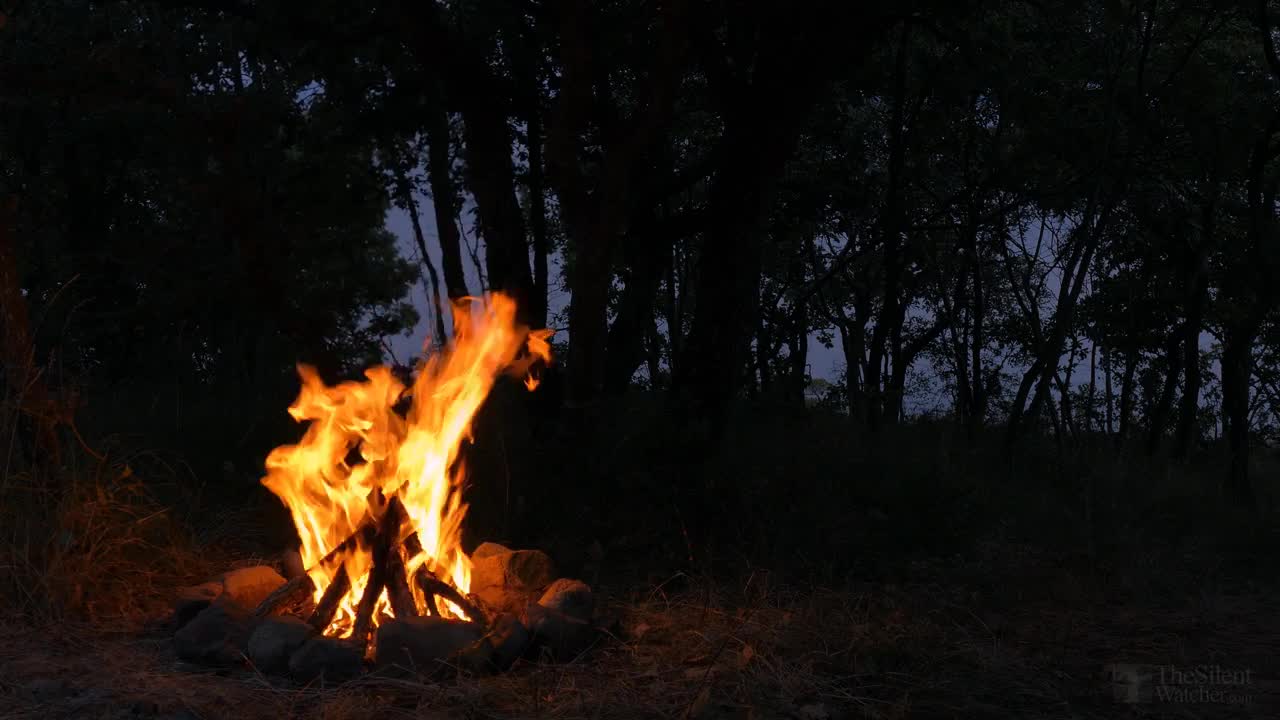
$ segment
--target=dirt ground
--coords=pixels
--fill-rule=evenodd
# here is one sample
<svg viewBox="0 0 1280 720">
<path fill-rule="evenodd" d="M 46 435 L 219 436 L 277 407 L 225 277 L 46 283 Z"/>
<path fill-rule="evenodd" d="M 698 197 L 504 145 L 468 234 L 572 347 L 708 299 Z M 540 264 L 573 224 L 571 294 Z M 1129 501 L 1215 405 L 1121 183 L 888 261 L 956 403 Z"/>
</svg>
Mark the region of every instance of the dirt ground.
<svg viewBox="0 0 1280 720">
<path fill-rule="evenodd" d="M 1218 577 L 1210 581 L 1177 583 L 1181 590 L 1138 581 L 1133 568 L 1067 571 L 1028 550 L 1005 547 L 976 560 L 918 562 L 904 566 L 900 579 L 843 590 L 775 587 L 766 573 L 754 574 L 735 585 L 677 575 L 660 584 L 636 589 L 599 587 L 620 631 L 567 665 L 525 661 L 501 677 L 471 677 L 459 673 L 432 683 L 365 678 L 337 687 L 303 686 L 246 669 L 211 671 L 178 662 L 165 633 L 149 628 L 162 607 L 153 605 L 148 617 L 113 628 L 10 617 L 0 651 L 0 718 L 15 720 L 162 718 L 166 720 L 261 719 L 355 720 L 361 718 L 791 718 L 802 720 L 849 718 L 1280 718 L 1280 602 L 1267 589 Z M 1111 666 L 1118 666 L 1122 681 L 1134 666 L 1153 668 L 1137 704 L 1117 700 Z"/>
</svg>

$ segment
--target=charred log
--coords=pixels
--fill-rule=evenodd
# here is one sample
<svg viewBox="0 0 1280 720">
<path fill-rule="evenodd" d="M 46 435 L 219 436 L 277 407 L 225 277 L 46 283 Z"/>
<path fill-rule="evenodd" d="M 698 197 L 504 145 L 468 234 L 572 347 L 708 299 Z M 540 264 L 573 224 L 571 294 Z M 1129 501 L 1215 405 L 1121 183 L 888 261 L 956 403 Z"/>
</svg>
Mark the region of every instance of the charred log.
<svg viewBox="0 0 1280 720">
<path fill-rule="evenodd" d="M 351 583 L 345 564 L 338 571 L 308 620 L 309 624 L 319 632 L 323 633 L 332 621 L 342 599 L 350 588 Z"/>
</svg>

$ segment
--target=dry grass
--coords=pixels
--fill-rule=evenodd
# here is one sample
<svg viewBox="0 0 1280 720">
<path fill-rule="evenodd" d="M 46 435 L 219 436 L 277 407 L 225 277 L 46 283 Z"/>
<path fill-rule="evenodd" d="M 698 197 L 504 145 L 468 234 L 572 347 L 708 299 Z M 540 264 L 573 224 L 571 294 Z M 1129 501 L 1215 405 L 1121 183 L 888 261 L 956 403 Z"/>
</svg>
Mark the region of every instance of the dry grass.
<svg viewBox="0 0 1280 720">
<path fill-rule="evenodd" d="M 190 538 L 130 468 L 129 462 L 101 462 L 83 471 L 64 470 L 54 482 L 27 471 L 7 475 L 0 500 L 6 537 L 0 543 L 0 571 L 3 575 L 6 606 L 12 612 L 46 621 L 78 620 L 105 627 L 131 627 L 131 622 L 168 603 L 175 585 L 207 574 L 217 561 L 216 553 L 197 552 Z"/>
<path fill-rule="evenodd" d="M 679 574 L 647 588 L 618 579 L 600 589 L 607 612 L 618 619 L 613 635 L 572 663 L 526 662 L 500 676 L 409 682 L 368 677 L 339 687 L 302 686 L 247 670 L 215 671 L 188 666 L 175 659 L 168 636 L 150 628 L 165 613 L 175 588 L 254 560 L 252 536 L 262 522 L 234 513 L 207 518 L 194 534 L 154 497 L 123 461 L 62 470 L 55 480 L 12 470 L 0 486 L 0 580 L 6 636 L 0 644 L 0 718 L 52 720 L 98 718 L 358 720 L 364 718 L 844 718 L 1017 718 L 1202 717 L 1280 717 L 1274 658 L 1280 655 L 1280 613 L 1273 577 L 1226 568 L 1213 551 L 1186 546 L 1162 550 L 1147 541 L 1105 560 L 1058 556 L 1010 541 L 982 542 L 976 552 L 933 560 L 893 556 L 871 565 L 894 568 L 893 577 L 835 589 L 781 585 L 768 572 L 756 571 L 737 583 Z M 1114 702 L 1103 669 L 1108 663 L 1203 664 L 1255 670 L 1251 706 L 1126 706 Z M 884 551 L 869 545 L 860 552 L 868 557 Z"/>
<path fill-rule="evenodd" d="M 527 662 L 497 677 L 455 676 L 436 682 L 395 681 L 369 677 L 338 687 L 302 686 L 247 671 L 208 671 L 177 662 L 164 634 L 114 633 L 64 622 L 25 626 L 0 645 L 0 717 L 41 719 L 125 717 L 350 720 L 369 718 L 794 718 L 1095 718 L 1132 716 L 1132 708 L 1113 702 L 1102 669 L 1111 662 L 1218 665 L 1255 670 L 1251 706 L 1142 706 L 1144 717 L 1269 717 L 1280 704 L 1280 690 L 1271 671 L 1280 641 L 1280 613 L 1272 596 L 1261 592 L 1221 593 L 1211 600 L 1186 598 L 1162 608 L 1110 602 L 1086 580 L 1058 570 L 1029 579 L 1035 586 L 993 597 L 962 578 L 987 572 L 995 581 L 1006 581 L 994 568 L 917 564 L 901 584 L 869 586 L 841 592 L 806 587 L 802 593 L 771 586 L 765 573 L 754 575 L 738 588 L 678 576 L 660 586 L 613 598 L 606 608 L 618 618 L 617 633 L 577 660 L 563 664 Z M 1025 571 L 1014 560 L 1006 560 L 1009 573 Z"/>
</svg>

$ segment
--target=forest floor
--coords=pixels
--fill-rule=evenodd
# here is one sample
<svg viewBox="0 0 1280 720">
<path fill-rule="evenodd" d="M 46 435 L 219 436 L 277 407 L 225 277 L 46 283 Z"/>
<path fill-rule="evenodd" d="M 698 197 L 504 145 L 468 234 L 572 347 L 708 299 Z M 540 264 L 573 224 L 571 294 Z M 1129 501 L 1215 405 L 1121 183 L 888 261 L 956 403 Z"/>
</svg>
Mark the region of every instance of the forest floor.
<svg viewBox="0 0 1280 720">
<path fill-rule="evenodd" d="M 1113 450 L 1017 456 L 950 448 L 945 427 L 924 425 L 856 447 L 839 419 L 767 415 L 740 428 L 723 460 L 700 476 L 655 463 L 663 444 L 621 426 L 599 434 L 632 440 L 589 451 L 570 443 L 522 464 L 552 469 L 552 475 L 529 480 L 519 516 L 546 521 L 508 536 L 549 553 L 565 573 L 588 580 L 616 632 L 570 663 L 523 662 L 502 675 L 407 682 L 366 677 L 340 686 L 299 685 L 244 669 L 215 671 L 178 662 L 168 633 L 153 629 L 168 613 L 176 590 L 240 565 L 259 564 L 287 542 L 289 516 L 267 492 L 179 508 L 189 490 L 152 497 L 157 470 L 132 457 L 125 472 L 105 466 L 35 494 L 35 481 L 0 485 L 0 528 L 13 537 L 0 543 L 0 720 L 222 720 L 356 720 L 366 718 L 646 718 L 827 720 L 837 718 L 1280 718 L 1280 579 L 1274 571 L 1280 540 L 1280 462 L 1270 457 L 1259 469 L 1260 511 L 1217 506 L 1211 493 L 1221 463 L 1166 465 L 1117 457 Z M 1141 703 L 1122 702 L 1114 678 L 1144 673 Z M 486 450 L 469 465 L 480 487 L 506 487 L 485 474 Z M 597 540 L 604 550 L 594 571 L 576 554 Z M 689 503 L 669 488 L 704 488 L 703 504 Z M 472 508 L 477 531 L 486 524 L 483 496 Z M 641 415 L 625 421 L 642 428 L 659 424 Z M 706 519 L 701 536 L 684 521 Z M 579 459 L 574 472 L 556 458 Z"/>
<path fill-rule="evenodd" d="M 102 718 L 354 720 L 358 718 L 797 718 L 961 718 L 1280 717 L 1280 598 L 1272 588 L 1240 580 L 1203 558 L 1182 557 L 1173 565 L 1152 555 L 1135 564 L 1075 563 L 1022 546 L 986 544 L 970 557 L 903 561 L 895 578 L 836 590 L 776 587 L 763 571 L 733 584 L 677 575 L 660 584 L 637 588 L 599 587 L 622 631 L 568 664 L 525 663 L 497 677 L 456 676 L 430 684 L 363 679 L 335 687 L 300 686 L 245 670 L 213 671 L 187 666 L 176 660 L 167 634 L 145 628 L 164 610 L 165 583 L 152 583 L 131 603 L 133 620 L 89 626 L 63 621 L 9 617 L 0 651 L 0 718 L 49 720 Z M 1113 663 L 1249 671 L 1247 683 L 1236 686 L 1199 682 L 1186 688 L 1209 701 L 1162 697 L 1134 705 L 1116 701 L 1107 667 Z"/>
</svg>

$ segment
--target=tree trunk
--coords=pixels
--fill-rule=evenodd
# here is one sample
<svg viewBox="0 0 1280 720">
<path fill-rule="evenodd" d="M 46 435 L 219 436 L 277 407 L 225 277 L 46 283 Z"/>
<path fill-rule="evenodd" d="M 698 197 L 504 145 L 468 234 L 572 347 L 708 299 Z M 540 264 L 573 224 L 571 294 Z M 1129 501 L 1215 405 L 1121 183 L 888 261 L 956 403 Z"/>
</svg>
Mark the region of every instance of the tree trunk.
<svg viewBox="0 0 1280 720">
<path fill-rule="evenodd" d="M 618 301 L 614 321 L 608 330 L 605 351 L 605 377 L 604 386 L 606 394 L 616 396 L 625 391 L 638 368 L 645 362 L 646 335 L 653 322 L 658 282 L 661 275 L 660 258 L 656 256 L 660 246 L 655 241 L 653 215 L 649 212 L 639 212 L 623 243 L 625 266 L 629 268 L 622 293 Z"/>
<path fill-rule="evenodd" d="M 516 196 L 513 146 L 508 99 L 488 61 L 493 45 L 468 43 L 450 27 L 439 2 L 405 4 L 406 40 L 412 43 L 437 93 L 455 103 L 463 119 L 465 174 L 477 208 L 479 232 L 485 243 L 485 266 L 489 288 L 509 295 L 517 302 L 517 319 L 526 326 L 530 321 L 532 283 L 524 217 Z M 431 117 L 428 132 L 436 152 L 447 147 L 447 119 L 442 123 L 439 114 L 450 108 L 439 102 L 440 110 Z M 430 168 L 433 184 L 448 177 L 449 168 L 433 161 Z M 452 293 L 456 286 L 446 259 L 446 281 Z M 440 222 L 457 218 L 457 213 L 437 213 Z"/>
<path fill-rule="evenodd" d="M 1099 211 L 1095 205 L 1099 187 L 1086 206 L 1083 223 L 1075 229 L 1076 240 L 1063 266 L 1063 274 L 1053 317 L 1049 329 L 1036 353 L 1034 362 L 1024 375 L 1011 407 L 1006 428 L 1006 447 L 1010 447 L 1018 438 L 1022 416 L 1035 416 L 1046 397 L 1053 375 L 1057 370 L 1064 343 L 1074 324 L 1074 313 L 1104 227 L 1114 206 L 1114 201 L 1110 201 Z M 1035 391 L 1028 406 L 1026 401 L 1034 386 Z"/>
<path fill-rule="evenodd" d="M 1192 300 L 1187 317 L 1181 328 L 1181 365 L 1183 373 L 1183 390 L 1179 407 L 1179 416 L 1175 432 L 1174 457 L 1185 458 L 1198 437 L 1199 403 L 1201 389 L 1200 336 L 1208 290 L 1206 257 L 1201 259 L 1200 267 L 1193 281 Z"/>
<path fill-rule="evenodd" d="M 774 387 L 772 368 L 772 357 L 773 339 L 764 313 L 760 313 L 758 318 L 754 344 L 755 354 L 755 364 L 759 379 L 761 393 L 768 395 L 773 391 Z"/>
<path fill-rule="evenodd" d="M 1071 348 L 1068 353 L 1068 360 L 1065 370 L 1060 374 L 1055 372 L 1055 379 L 1059 386 L 1061 413 L 1066 434 L 1073 437 L 1076 435 L 1076 417 L 1071 396 L 1071 381 L 1074 374 L 1076 358 L 1079 347 L 1078 337 L 1073 336 Z"/>
<path fill-rule="evenodd" d="M 430 257 L 421 224 L 416 200 L 413 196 L 403 168 L 397 168 L 396 185 L 400 201 L 407 211 L 409 215 L 416 245 L 417 245 L 423 266 L 427 272 L 428 290 L 434 316 L 436 334 L 432 344 L 438 348 L 447 338 L 444 320 L 444 310 L 439 291 L 439 277 L 435 266 Z"/>
<path fill-rule="evenodd" d="M 953 327 L 951 334 L 951 350 L 955 367 L 955 378 L 956 386 L 954 402 L 954 413 L 956 422 L 965 427 L 969 440 L 973 440 L 972 426 L 969 420 L 969 414 L 972 403 L 972 391 L 970 385 L 969 356 L 968 342 L 971 330 L 967 321 L 960 327 Z M 954 312 L 959 313 L 960 309 L 967 301 L 961 296 L 957 300 Z"/>
<path fill-rule="evenodd" d="M 669 369 L 672 376 L 676 375 L 682 350 L 682 339 L 684 335 L 684 298 L 686 291 L 686 275 L 679 239 L 672 239 L 670 251 L 671 256 L 666 279 L 666 320 L 668 339 L 667 345 Z"/>
<path fill-rule="evenodd" d="M 528 185 L 530 205 L 529 214 L 533 256 L 533 278 L 530 303 L 530 318 L 533 328 L 545 328 L 548 321 L 548 258 L 549 250 L 546 202 L 541 110 L 535 101 L 527 116 L 527 146 L 529 157 Z"/>
<path fill-rule="evenodd" d="M 1090 345 L 1089 380 L 1085 412 L 1085 430 L 1086 434 L 1090 434 L 1094 432 L 1095 427 L 1096 409 L 1096 377 L 1097 355 L 1097 343 L 1091 340 Z"/>
<path fill-rule="evenodd" d="M 568 0 L 559 7 L 561 77 L 547 143 L 548 174 L 557 191 L 563 223 L 573 245 L 574 255 L 568 278 L 572 293 L 570 301 L 569 393 L 575 407 L 591 406 L 600 398 L 607 374 L 608 304 L 615 247 L 631 216 L 632 182 L 644 158 L 657 143 L 674 110 L 674 98 L 682 71 L 687 32 L 682 1 L 660 5 L 661 40 L 655 49 L 647 86 L 640 91 L 646 102 L 624 121 L 612 121 L 623 116 L 610 95 L 596 88 L 598 74 L 607 73 L 592 28 L 594 6 L 584 0 Z M 588 177 L 579 149 L 593 119 L 599 120 L 603 149 L 598 169 Z M 643 310 L 644 289 L 638 284 L 637 305 Z"/>
<path fill-rule="evenodd" d="M 452 179 L 449 140 L 450 135 L 447 111 L 442 104 L 429 110 L 427 121 L 427 145 L 428 149 L 427 168 L 439 242 L 441 249 L 442 268 L 448 297 L 454 301 L 469 295 L 462 264 L 461 239 L 457 224 L 459 213 L 457 205 L 457 192 Z"/>
<path fill-rule="evenodd" d="M 850 419 L 856 422 L 866 419 L 866 403 L 863 393 L 864 385 L 860 376 L 864 361 L 864 347 L 865 329 L 863 325 L 855 320 L 849 323 L 840 323 L 838 327 L 846 365 L 846 396 Z"/>
<path fill-rule="evenodd" d="M 871 399 L 867 428 L 874 433 L 892 412 L 893 401 L 886 380 L 882 375 L 881 366 L 889 353 L 888 344 L 899 342 L 905 309 L 901 297 L 903 211 L 901 198 L 905 157 L 905 118 L 907 62 L 911 25 L 904 23 L 899 34 L 894 73 L 894 93 L 889 132 L 889 152 L 885 206 L 880 217 L 880 232 L 883 258 L 882 271 L 881 311 L 872 332 L 865 389 Z"/>
<path fill-rule="evenodd" d="M 661 386 L 661 339 L 657 326 L 656 313 L 650 313 L 646 329 L 646 359 L 650 390 L 658 390 Z"/>
<path fill-rule="evenodd" d="M 1159 395 L 1154 403 L 1149 419 L 1147 446 L 1146 450 L 1148 455 L 1153 455 L 1158 451 L 1166 429 L 1168 417 L 1176 390 L 1178 378 L 1182 369 L 1181 334 L 1180 329 L 1170 333 L 1165 354 L 1166 362 L 1166 371 Z"/>
<path fill-rule="evenodd" d="M 1104 384 L 1105 404 L 1105 421 L 1106 425 L 1105 430 L 1109 437 L 1113 432 L 1114 425 L 1113 420 L 1113 393 L 1111 359 L 1110 348 L 1104 346 L 1103 351 Z"/>
<path fill-rule="evenodd" d="M 804 407 L 808 376 L 808 329 L 802 311 L 798 312 L 803 316 L 796 321 L 799 327 L 794 331 L 791 341 L 790 368 L 791 399 L 801 407 Z"/>
<path fill-rule="evenodd" d="M 517 320 L 526 325 L 530 322 L 532 282 L 524 218 L 516 196 L 514 166 L 512 156 L 512 139 L 505 110 L 492 99 L 496 89 L 482 85 L 467 93 L 462 101 L 468 184 L 475 198 L 481 236 L 485 244 L 485 265 L 490 289 L 508 294 L 517 302 Z"/>
<path fill-rule="evenodd" d="M 1183 390 L 1179 405 L 1179 411 L 1172 454 L 1177 458 L 1186 458 L 1192 446 L 1198 438 L 1199 402 L 1201 389 L 1200 338 L 1208 296 L 1208 256 L 1215 233 L 1216 206 L 1214 198 L 1210 197 L 1201 208 L 1201 225 L 1197 244 L 1186 269 L 1186 289 L 1187 293 L 1186 316 L 1180 330 L 1183 378 Z M 1217 188 L 1210 188 L 1212 194 Z"/>
<path fill-rule="evenodd" d="M 1138 361 L 1138 352 L 1136 348 L 1127 348 L 1125 354 L 1125 364 L 1122 376 L 1118 412 L 1118 428 L 1116 438 L 1116 447 L 1122 447 L 1127 443 L 1132 417 L 1134 382 Z"/>
<path fill-rule="evenodd" d="M 1245 324 L 1236 324 L 1225 329 L 1222 358 L 1222 407 L 1230 462 L 1224 489 L 1227 496 L 1245 506 L 1252 506 L 1254 498 L 1249 472 L 1250 448 L 1249 425 L 1249 382 L 1252 364 L 1252 347 L 1256 330 Z"/>
<path fill-rule="evenodd" d="M 750 122 L 751 113 L 727 118 L 721 156 L 724 160 L 709 190 L 708 207 L 709 224 L 695 268 L 696 306 L 692 326 L 672 388 L 685 420 L 701 428 L 705 436 L 692 441 L 698 446 L 717 442 L 724 428 L 730 403 L 737 389 L 750 341 L 758 326 L 760 258 L 764 219 L 774 197 L 774 182 L 789 154 L 794 136 L 786 137 L 776 129 L 766 130 L 763 126 L 741 127 L 741 123 Z"/>
<path fill-rule="evenodd" d="M 809 111 L 821 97 L 832 72 L 854 60 L 846 48 L 872 48 L 872 38 L 885 31 L 885 18 L 870 12 L 852 25 L 834 21 L 845 4 L 822 2 L 801 14 L 777 4 L 750 5 L 745 13 L 736 6 L 700 25 L 701 41 L 694 44 L 702 53 L 702 67 L 716 96 L 722 131 L 714 152 L 718 162 L 708 193 L 706 230 L 695 274 L 696 312 L 679 371 L 673 381 L 672 395 L 687 428 L 704 430 L 685 440 L 701 456 L 717 450 L 726 424 L 728 409 L 741 381 L 736 370 L 742 367 L 757 321 L 763 224 L 774 203 L 776 184 L 798 140 Z M 718 37 L 720 26 L 739 27 L 740 12 L 751 34 L 731 32 L 723 42 Z"/>
<path fill-rule="evenodd" d="M 570 274 L 571 294 L 569 308 L 570 342 L 567 363 L 569 374 L 568 393 L 573 406 L 581 408 L 594 405 L 605 385 L 606 347 L 608 335 L 608 292 L 612 277 L 608 248 L 604 239 L 598 236 L 607 232 L 592 222 L 591 229 L 577 233 L 576 253 Z"/>
</svg>

